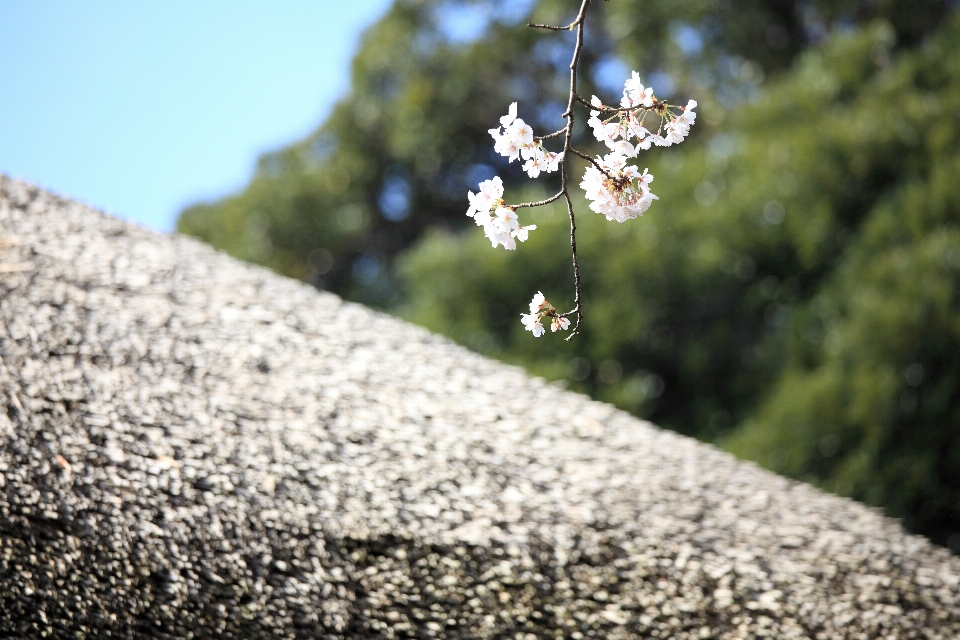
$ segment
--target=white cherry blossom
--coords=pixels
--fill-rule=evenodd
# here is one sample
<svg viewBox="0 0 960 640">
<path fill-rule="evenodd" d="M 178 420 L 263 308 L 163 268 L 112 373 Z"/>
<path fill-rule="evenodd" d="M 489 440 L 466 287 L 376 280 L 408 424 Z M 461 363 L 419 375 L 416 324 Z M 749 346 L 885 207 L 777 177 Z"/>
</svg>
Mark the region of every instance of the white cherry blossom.
<svg viewBox="0 0 960 640">
<path fill-rule="evenodd" d="M 608 146 L 610 146 L 613 151 L 626 157 L 636 157 L 639 149 L 625 139 L 621 139 Z"/>
<path fill-rule="evenodd" d="M 554 172 L 559 170 L 559 166 L 563 159 L 563 155 L 559 153 L 545 152 L 545 172 Z"/>
<path fill-rule="evenodd" d="M 497 230 L 504 233 L 508 233 L 518 228 L 518 218 L 516 212 L 512 209 L 505 207 L 500 207 L 495 211 L 493 224 L 496 226 Z"/>
<path fill-rule="evenodd" d="M 521 149 L 516 140 L 508 135 L 503 134 L 499 128 L 495 129 L 490 129 L 489 132 L 495 141 L 495 151 L 503 156 L 508 157 L 510 162 L 519 158 Z"/>
<path fill-rule="evenodd" d="M 602 102 L 596 95 L 591 95 L 591 105 L 599 109 L 603 108 L 604 106 Z M 599 110 L 591 110 L 590 115 L 593 117 L 599 116 L 600 112 Z"/>
<path fill-rule="evenodd" d="M 526 330 L 531 331 L 534 337 L 540 337 L 545 333 L 545 329 L 541 323 L 538 315 L 534 314 L 521 314 L 521 320 Z"/>
<path fill-rule="evenodd" d="M 500 122 L 502 127 L 508 127 L 517 117 L 517 101 L 510 104 L 508 110 L 508 114 L 500 118 Z"/>
<path fill-rule="evenodd" d="M 501 126 L 487 131 L 494 140 L 494 151 L 508 158 L 510 162 L 523 158 L 525 162 L 523 166 L 524 171 L 532 178 L 539 177 L 540 173 L 557 171 L 563 155 L 547 151 L 543 146 L 542 142 L 535 139 L 532 128 L 520 118 L 517 117 L 517 103 L 511 103 L 507 115 L 500 117 Z"/>
<path fill-rule="evenodd" d="M 537 178 L 546 167 L 543 154 L 531 154 L 531 157 L 527 160 L 523 166 L 524 170 L 530 178 Z"/>
<path fill-rule="evenodd" d="M 682 114 L 674 118 L 667 124 L 666 129 L 667 135 L 666 140 L 672 144 L 677 144 L 685 139 L 689 134 L 691 125 L 695 123 L 696 114 L 693 110 L 697 105 L 696 101 L 690 100 L 683 110 Z"/>
<path fill-rule="evenodd" d="M 609 108 L 596 96 L 591 97 L 588 124 L 596 139 L 607 147 L 609 153 L 587 167 L 579 186 L 584 189 L 591 210 L 605 216 L 608 220 L 622 222 L 642 215 L 659 198 L 649 189 L 653 178 L 645 168 L 642 173 L 627 161 L 654 146 L 671 146 L 685 140 L 695 122 L 697 102 L 691 99 L 682 109 L 657 99 L 652 87 L 644 86 L 638 73 L 634 70 L 625 82 L 619 108 Z M 482 182 L 478 194 L 468 191 L 470 206 L 467 213 L 484 232 L 494 248 L 500 246 L 514 251 L 517 242 L 525 242 L 537 225 L 520 225 L 516 209 L 521 206 L 538 206 L 565 197 L 568 207 L 572 206 L 564 172 L 561 192 L 542 202 L 512 206 L 504 204 L 502 180 L 498 177 Z M 569 138 L 565 138 L 563 152 L 549 152 L 542 143 L 564 131 L 538 139 L 529 125 L 518 116 L 518 103 L 509 104 L 507 114 L 499 118 L 500 126 L 488 130 L 494 141 L 494 150 L 511 161 L 522 160 L 522 169 L 531 178 L 558 171 L 570 151 L 586 158 L 583 153 L 571 148 Z M 576 308 L 567 314 L 561 314 L 538 292 L 530 303 L 530 314 L 520 314 L 523 326 L 537 338 L 545 334 L 544 322 L 549 319 L 551 332 L 570 329 L 571 321 L 565 315 L 575 314 L 578 327 L 581 318 L 579 274 L 576 281 Z M 584 102 L 573 85 L 570 101 Z M 572 124 L 572 113 L 567 113 L 568 127 Z M 575 24 L 582 30 L 582 15 Z M 574 247 L 574 265 L 577 258 Z"/>
<path fill-rule="evenodd" d="M 639 74 L 634 71 L 631 78 L 626 80 L 620 110 L 607 110 L 614 112 L 605 119 L 600 117 L 606 108 L 596 95 L 591 100 L 592 108 L 588 122 L 597 140 L 604 143 L 611 151 L 629 157 L 636 157 L 641 150 L 648 150 L 653 146 L 667 147 L 682 142 L 688 135 L 697 115 L 693 110 L 697 105 L 696 100 L 690 100 L 677 116 L 665 102 L 657 102 L 651 87 L 644 87 L 639 78 Z M 661 119 L 662 125 L 656 134 L 652 134 L 642 123 L 650 112 Z M 629 142 L 636 137 L 636 144 Z"/>
<path fill-rule="evenodd" d="M 502 199 L 498 198 L 487 210 L 478 210 L 472 205 L 467 215 L 473 217 L 477 225 L 483 227 L 484 233 L 494 248 L 501 246 L 508 250 L 515 250 L 517 241 L 524 242 L 529 238 L 529 232 L 537 229 L 536 225 L 519 226 L 517 214 L 513 208 L 503 205 Z M 480 196 L 472 196 L 471 202 L 478 200 Z"/>
<path fill-rule="evenodd" d="M 513 250 L 517 247 L 512 232 L 518 228 L 517 217 L 516 213 L 512 209 L 505 207 L 498 207 L 495 212 L 491 222 L 485 226 L 485 234 L 495 248 L 502 245 L 506 250 Z"/>
<path fill-rule="evenodd" d="M 479 191 L 476 195 L 472 191 L 468 191 L 468 198 L 471 203 L 466 215 L 474 217 L 478 214 L 488 214 L 493 207 L 502 200 L 503 192 L 503 183 L 499 176 L 492 177 L 492 179 L 484 181 L 479 185 Z"/>
<path fill-rule="evenodd" d="M 609 220 L 615 220 L 621 223 L 641 215 L 649 208 L 654 200 L 659 199 L 649 189 L 649 185 L 653 178 L 646 169 L 641 175 L 636 167 L 626 163 L 627 159 L 623 154 L 613 153 L 597 160 L 603 171 L 591 164 L 587 169 L 580 185 L 586 192 L 586 197 L 591 200 L 590 209 L 605 216 Z"/>
<path fill-rule="evenodd" d="M 528 225 L 526 226 L 519 226 L 513 233 L 513 237 L 520 242 L 525 242 L 528 238 L 528 232 L 534 230 L 538 227 L 535 225 Z"/>
<path fill-rule="evenodd" d="M 532 128 L 521 119 L 517 117 L 506 130 L 505 135 L 509 136 L 520 148 L 533 144 L 533 133 Z"/>
<path fill-rule="evenodd" d="M 521 321 L 524 325 L 526 330 L 531 331 L 535 337 L 539 337 L 545 333 L 543 325 L 544 319 L 550 319 L 551 331 L 564 330 L 570 328 L 570 323 L 569 319 L 561 315 L 557 311 L 545 298 L 542 292 L 538 292 L 533 297 L 529 305 L 530 314 L 521 314 Z"/>
<path fill-rule="evenodd" d="M 639 74 L 633 70 L 631 78 L 625 82 L 624 95 L 621 105 L 625 107 L 641 106 L 647 108 L 651 108 L 654 103 L 653 90 L 650 86 L 645 88 L 640 81 Z"/>
<path fill-rule="evenodd" d="M 533 297 L 529 305 L 529 309 L 531 314 L 535 314 L 539 312 L 541 308 L 546 302 L 544 294 L 539 291 Z"/>
<path fill-rule="evenodd" d="M 650 131 L 645 128 L 640 122 L 634 118 L 630 124 L 630 134 L 635 137 L 641 142 L 646 139 L 646 137 L 650 135 Z M 649 145 L 645 148 L 649 149 Z"/>
</svg>

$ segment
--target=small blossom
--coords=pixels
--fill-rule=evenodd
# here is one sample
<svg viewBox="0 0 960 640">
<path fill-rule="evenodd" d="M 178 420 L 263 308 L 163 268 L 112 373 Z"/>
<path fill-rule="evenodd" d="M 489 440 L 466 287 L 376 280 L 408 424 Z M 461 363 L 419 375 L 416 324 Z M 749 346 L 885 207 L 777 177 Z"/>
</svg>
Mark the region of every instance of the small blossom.
<svg viewBox="0 0 960 640">
<path fill-rule="evenodd" d="M 630 124 L 630 134 L 636 137 L 640 141 L 644 140 L 650 135 L 650 131 L 645 128 L 640 122 L 634 119 Z"/>
<path fill-rule="evenodd" d="M 534 337 L 541 337 L 545 332 L 545 330 L 539 319 L 539 315 L 535 314 L 522 314 L 521 319 L 525 329 L 532 332 Z"/>
<path fill-rule="evenodd" d="M 587 122 L 598 141 L 603 142 L 612 152 L 628 157 L 636 157 L 641 150 L 649 150 L 652 146 L 665 147 L 680 143 L 689 135 L 690 127 L 695 123 L 696 114 L 693 110 L 697 105 L 696 100 L 690 100 L 681 110 L 680 115 L 675 115 L 665 103 L 657 102 L 652 88 L 643 86 L 638 73 L 634 71 L 630 79 L 625 82 L 623 96 L 620 102 L 621 108 L 631 110 L 617 112 L 604 121 L 600 118 L 602 110 L 606 108 L 597 96 L 592 96 L 590 117 Z M 652 135 L 643 125 L 644 117 L 655 107 L 663 123 L 661 130 Z M 631 138 L 636 138 L 636 144 L 631 143 Z"/>
<path fill-rule="evenodd" d="M 545 164 L 545 171 L 552 172 L 559 170 L 559 165 L 562 160 L 562 155 L 558 153 L 545 152 L 544 158 Z"/>
<path fill-rule="evenodd" d="M 468 191 L 468 198 L 471 203 L 466 215 L 474 217 L 478 214 L 488 214 L 493 207 L 502 199 L 503 193 L 503 184 L 501 178 L 496 176 L 479 184 L 479 191 L 476 195 L 472 191 Z"/>
<path fill-rule="evenodd" d="M 648 169 L 645 167 L 643 174 L 636 178 L 638 182 L 641 186 L 641 188 L 649 185 L 653 181 L 654 177 L 653 175 L 648 173 Z"/>
<path fill-rule="evenodd" d="M 541 147 L 532 147 L 528 150 L 524 150 L 526 161 L 523 168 L 527 173 L 530 178 L 537 178 L 541 172 L 546 169 L 545 155 Z"/>
<path fill-rule="evenodd" d="M 512 208 L 499 206 L 494 213 L 485 219 L 484 225 L 485 236 L 490 240 L 493 247 L 503 246 L 506 250 L 516 250 L 516 241 L 525 242 L 528 238 L 529 232 L 536 229 L 536 225 L 519 226 L 516 211 Z"/>
<path fill-rule="evenodd" d="M 516 250 L 516 245 L 513 232 L 517 230 L 518 225 L 516 212 L 512 209 L 502 206 L 497 208 L 492 219 L 485 226 L 485 235 L 491 242 L 493 247 L 502 246 L 508 250 Z"/>
<path fill-rule="evenodd" d="M 516 118 L 506 130 L 505 135 L 509 136 L 517 145 L 518 147 L 533 144 L 533 135 L 532 128 L 521 119 Z"/>
<path fill-rule="evenodd" d="M 632 71 L 632 77 L 625 82 L 624 91 L 624 98 L 628 100 L 630 104 L 624 104 L 625 107 L 636 106 L 642 106 L 646 108 L 652 107 L 654 102 L 653 91 L 651 87 L 644 88 L 643 84 L 640 81 L 639 75 L 636 71 Z"/>
<path fill-rule="evenodd" d="M 533 297 L 529 305 L 530 314 L 521 314 L 521 320 L 526 330 L 531 331 L 535 337 L 539 337 L 545 333 L 543 322 L 544 318 L 550 318 L 551 331 L 564 330 L 568 329 L 570 325 L 570 320 L 557 313 L 556 309 L 546 300 L 542 292 L 538 292 Z"/>
<path fill-rule="evenodd" d="M 598 141 L 602 142 L 611 148 L 620 132 L 620 127 L 616 124 L 603 122 L 598 116 L 593 116 L 588 120 L 588 124 L 592 129 L 594 136 Z"/>
<path fill-rule="evenodd" d="M 493 248 L 501 246 L 508 250 L 516 250 L 516 243 L 509 231 L 504 232 L 494 224 L 489 224 L 484 227 L 485 235 L 490 241 Z"/>
<path fill-rule="evenodd" d="M 510 163 L 520 157 L 520 147 L 512 137 L 504 134 L 498 129 L 492 129 L 488 131 L 495 140 L 494 150 L 499 154 L 509 158 Z"/>
<path fill-rule="evenodd" d="M 615 152 L 623 155 L 626 157 L 636 157 L 637 153 L 637 148 L 626 140 L 619 140 L 611 145 L 611 149 Z"/>
<path fill-rule="evenodd" d="M 507 232 L 517 229 L 518 225 L 518 218 L 515 210 L 507 207 L 498 207 L 495 212 L 494 224 L 501 230 Z"/>
<path fill-rule="evenodd" d="M 536 230 L 537 226 L 535 225 L 528 225 L 526 226 L 519 226 L 516 230 L 512 232 L 513 237 L 520 242 L 524 242 L 528 239 L 528 235 L 529 231 Z"/>
<path fill-rule="evenodd" d="M 501 126 L 505 127 L 509 127 L 512 123 L 517 117 L 517 102 L 512 102 L 509 107 L 507 115 L 500 118 Z"/>
<path fill-rule="evenodd" d="M 651 143 L 656 146 L 660 147 L 671 146 L 661 135 L 657 134 L 650 134 L 643 142 L 648 144 L 647 148 L 649 148 L 649 145 Z"/>
<path fill-rule="evenodd" d="M 536 158 L 542 158 L 544 154 L 544 148 L 539 144 L 530 144 L 521 148 L 521 159 L 528 160 Z"/>
<path fill-rule="evenodd" d="M 595 117 L 599 115 L 600 112 L 599 109 L 605 108 L 602 102 L 596 95 L 592 95 L 591 100 L 591 105 L 597 109 L 597 110 L 591 110 L 591 117 Z"/>
<path fill-rule="evenodd" d="M 491 241 L 492 247 L 502 246 L 508 250 L 516 250 L 516 241 L 525 242 L 528 238 L 529 232 L 536 229 L 536 225 L 519 226 L 516 210 L 503 204 L 503 186 L 502 181 L 498 176 L 481 183 L 479 193 L 468 192 L 470 207 L 467 212 L 468 216 L 472 217 L 477 225 L 483 227 L 485 236 Z"/>
<path fill-rule="evenodd" d="M 540 310 L 546 303 L 545 297 L 542 293 L 538 291 L 533 297 L 529 305 L 529 309 L 531 314 L 537 314 Z"/>
</svg>

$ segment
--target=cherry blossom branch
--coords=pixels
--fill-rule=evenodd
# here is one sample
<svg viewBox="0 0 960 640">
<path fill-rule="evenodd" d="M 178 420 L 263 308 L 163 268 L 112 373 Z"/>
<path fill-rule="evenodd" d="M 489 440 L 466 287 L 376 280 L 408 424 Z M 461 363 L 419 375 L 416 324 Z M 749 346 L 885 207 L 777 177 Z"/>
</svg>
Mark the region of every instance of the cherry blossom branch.
<svg viewBox="0 0 960 640">
<path fill-rule="evenodd" d="M 585 15 L 591 0 L 583 0 L 577 18 L 571 26 L 576 25 L 576 42 L 570 66 L 570 82 L 568 102 L 566 112 L 567 123 L 563 151 L 565 159 L 572 148 L 571 144 L 575 119 L 574 105 L 577 93 L 577 81 L 578 67 L 583 45 L 583 31 Z M 562 171 L 562 192 L 566 200 L 568 216 L 570 221 L 570 239 L 574 271 L 575 289 L 574 309 L 564 314 L 564 317 L 575 313 L 576 322 L 570 334 L 566 339 L 568 341 L 578 334 L 583 315 L 581 301 L 581 278 L 576 241 L 576 223 L 573 205 L 569 192 L 568 162 L 563 162 Z"/>
<path fill-rule="evenodd" d="M 570 82 L 566 109 L 561 116 L 567 122 L 563 128 L 547 135 L 535 137 L 531 128 L 517 114 L 517 103 L 511 103 L 507 115 L 500 118 L 500 126 L 489 130 L 495 142 L 494 150 L 512 161 L 522 159 L 524 171 L 533 179 L 543 172 L 561 171 L 561 187 L 559 192 L 543 200 L 516 204 L 504 204 L 502 181 L 498 176 L 480 183 L 480 193 L 467 192 L 471 203 L 467 213 L 483 230 L 494 248 L 516 249 L 518 242 L 524 242 L 537 225 L 520 226 L 517 209 L 548 205 L 561 199 L 565 201 L 570 225 L 570 241 L 575 293 L 573 309 L 560 313 L 539 291 L 530 303 L 530 314 L 522 314 L 521 322 L 537 338 L 545 333 L 543 320 L 548 320 L 553 331 L 570 329 L 571 316 L 574 322 L 568 341 L 578 334 L 583 318 L 582 286 L 576 235 L 576 218 L 570 190 L 570 160 L 574 155 L 589 162 L 580 185 L 591 202 L 590 209 L 612 221 L 621 223 L 642 215 L 657 198 L 648 187 L 654 177 L 627 162 L 652 146 L 670 146 L 684 140 L 694 122 L 696 102 L 690 100 L 678 116 L 670 111 L 667 102 L 655 99 L 652 88 L 643 86 L 636 70 L 625 83 L 622 103 L 634 106 L 617 108 L 607 107 L 595 95 L 589 103 L 577 91 L 578 72 L 584 43 L 584 20 L 592 0 L 582 0 L 575 21 L 566 27 L 532 24 L 527 26 L 555 31 L 576 31 L 576 38 L 570 65 Z M 595 158 L 572 147 L 577 103 L 591 110 L 587 123 L 597 140 L 604 143 L 610 151 L 606 156 Z M 650 110 L 661 117 L 661 127 L 655 134 L 643 128 L 643 121 Z M 542 142 L 561 136 L 564 140 L 562 151 L 555 153 L 547 150 Z M 601 113 L 613 115 L 602 120 L 598 117 Z"/>
</svg>

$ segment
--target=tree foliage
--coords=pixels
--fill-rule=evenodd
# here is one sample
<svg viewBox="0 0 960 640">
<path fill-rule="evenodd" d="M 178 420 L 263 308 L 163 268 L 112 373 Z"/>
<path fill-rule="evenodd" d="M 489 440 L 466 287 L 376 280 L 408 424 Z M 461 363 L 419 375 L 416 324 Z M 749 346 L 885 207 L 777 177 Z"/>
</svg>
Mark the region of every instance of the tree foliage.
<svg viewBox="0 0 960 640">
<path fill-rule="evenodd" d="M 178 227 L 227 250 L 357 299 L 383 305 L 482 352 L 512 361 L 679 431 L 717 442 L 773 469 L 880 506 L 941 543 L 960 531 L 960 180 L 960 23 L 944 2 L 791 2 L 787 0 L 648 2 L 613 0 L 598 5 L 585 57 L 586 78 L 596 92 L 613 101 L 630 67 L 649 75 L 651 84 L 672 82 L 674 97 L 700 99 L 701 118 L 684 148 L 644 153 L 660 200 L 641 220 L 611 224 L 578 204 L 585 307 L 583 334 L 573 342 L 529 338 L 518 317 L 538 288 L 560 308 L 572 304 L 566 213 L 550 207 L 530 212 L 539 228 L 517 252 L 494 252 L 465 216 L 467 189 L 497 171 L 518 200 L 536 198 L 556 186 L 541 178 L 535 187 L 493 153 L 487 131 L 513 99 L 538 131 L 558 129 L 569 41 L 525 28 L 516 2 L 458 3 L 461 11 L 475 11 L 485 29 L 465 36 L 450 20 L 451 2 L 400 2 L 367 34 L 354 65 L 352 92 L 310 139 L 264 157 L 250 186 L 239 195 L 185 211 Z M 563 23 L 574 4 L 560 0 L 542 0 L 530 9 L 536 22 Z"/>
<path fill-rule="evenodd" d="M 188 208 L 178 220 L 178 231 L 199 237 L 231 253 L 365 302 L 386 306 L 399 296 L 389 268 L 395 255 L 436 225 L 459 229 L 464 225 L 464 193 L 496 170 L 509 186 L 520 183 L 521 171 L 492 152 L 488 130 L 511 101 L 520 100 L 522 117 L 539 131 L 554 130 L 562 123 L 571 38 L 525 28 L 526 18 L 549 23 L 567 23 L 578 6 L 566 0 L 398 0 L 386 16 L 366 33 L 353 63 L 351 92 L 316 132 L 297 144 L 263 156 L 248 187 L 238 195 Z M 659 73 L 658 95 L 671 83 L 676 93 L 705 95 L 713 87 L 719 87 L 718 98 L 726 101 L 755 90 L 759 80 L 784 68 L 794 56 L 839 19 L 851 24 L 874 15 L 895 17 L 903 42 L 913 41 L 934 26 L 946 8 L 946 0 L 888 1 L 846 0 L 684 0 L 669 3 L 619 0 L 594 3 L 588 24 L 583 91 L 622 82 L 625 60 L 635 69 Z"/>
<path fill-rule="evenodd" d="M 401 259 L 401 271 L 411 285 L 406 315 L 477 348 L 522 362 L 550 378 L 579 377 L 578 387 L 679 431 L 726 443 L 732 450 L 780 472 L 810 480 L 906 517 L 908 525 L 943 542 L 958 529 L 960 502 L 960 234 L 960 124 L 960 25 L 955 20 L 921 50 L 897 56 L 891 51 L 893 32 L 884 22 L 840 37 L 804 54 L 789 75 L 766 91 L 757 104 L 738 106 L 703 146 L 672 152 L 650 160 L 660 201 L 642 220 L 619 226 L 592 215 L 581 222 L 580 249 L 586 299 L 585 340 L 574 344 L 529 340 L 515 316 L 532 289 L 565 292 L 570 275 L 562 249 L 566 223 L 560 212 L 536 222 L 544 232 L 515 256 L 491 255 L 480 236 L 435 233 Z"/>
</svg>

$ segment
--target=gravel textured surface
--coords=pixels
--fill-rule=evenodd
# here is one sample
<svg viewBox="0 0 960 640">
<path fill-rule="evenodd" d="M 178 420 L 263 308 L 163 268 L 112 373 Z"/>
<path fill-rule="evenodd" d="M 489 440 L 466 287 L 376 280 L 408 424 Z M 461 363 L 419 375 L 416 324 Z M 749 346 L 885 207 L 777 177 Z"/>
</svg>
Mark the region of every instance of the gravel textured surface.
<svg viewBox="0 0 960 640">
<path fill-rule="evenodd" d="M 960 638 L 960 560 L 867 508 L 786 479 L 480 356 L 420 329 L 216 252 L 188 238 L 154 234 L 0 175 L 0 582 L 0 635 L 21 637 L 424 638 Z"/>
</svg>

